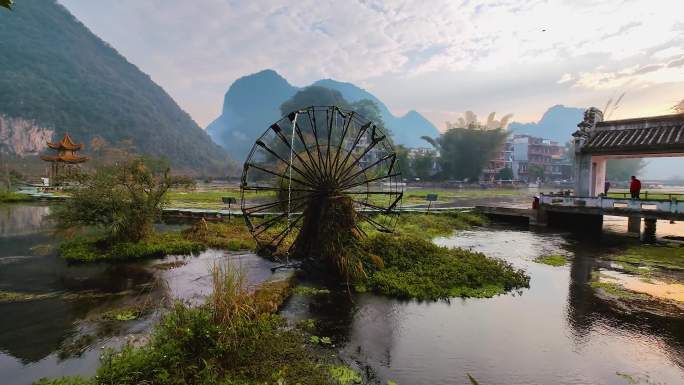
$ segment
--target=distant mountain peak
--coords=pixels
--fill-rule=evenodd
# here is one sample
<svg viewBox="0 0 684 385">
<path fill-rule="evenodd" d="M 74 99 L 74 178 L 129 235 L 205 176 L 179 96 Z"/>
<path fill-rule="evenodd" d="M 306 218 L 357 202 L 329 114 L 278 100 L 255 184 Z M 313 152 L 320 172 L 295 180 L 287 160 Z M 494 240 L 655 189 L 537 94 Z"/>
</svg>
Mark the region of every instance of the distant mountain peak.
<svg viewBox="0 0 684 385">
<path fill-rule="evenodd" d="M 273 70 L 267 69 L 237 79 L 229 88 L 224 97 L 223 113 L 207 127 L 207 131 L 214 140 L 228 150 L 230 154 L 238 159 L 244 158 L 256 139 L 269 125 L 280 117 L 280 105 L 294 95 L 300 88 L 293 86 L 283 77 Z M 377 103 L 386 127 L 392 131 L 395 143 L 412 147 L 423 146 L 421 136 L 427 135 L 433 137 L 439 134 L 435 126 L 413 109 L 401 117 L 394 116 L 383 102 L 368 91 L 349 82 L 343 82 L 328 78 L 315 81 L 310 86 L 319 86 L 339 91 L 347 101 L 352 102 L 367 99 Z"/>
</svg>

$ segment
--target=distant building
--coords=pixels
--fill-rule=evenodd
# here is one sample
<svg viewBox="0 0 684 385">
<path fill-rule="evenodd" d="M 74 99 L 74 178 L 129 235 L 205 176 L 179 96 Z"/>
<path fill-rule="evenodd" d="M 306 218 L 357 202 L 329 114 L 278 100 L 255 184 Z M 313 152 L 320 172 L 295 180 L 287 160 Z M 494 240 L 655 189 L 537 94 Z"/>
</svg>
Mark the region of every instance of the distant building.
<svg viewBox="0 0 684 385">
<path fill-rule="evenodd" d="M 489 161 L 487 167 L 483 171 L 482 178 L 486 181 L 490 181 L 497 180 L 499 172 L 504 169 L 513 167 L 513 141 L 507 140 L 496 154 L 494 158 Z"/>
<path fill-rule="evenodd" d="M 572 171 L 572 165 L 566 153 L 565 147 L 557 142 L 546 139 L 525 135 L 515 135 L 511 141 L 512 151 L 512 168 L 515 179 L 531 182 L 530 167 L 534 165 L 543 169 L 543 179 L 548 181 L 553 180 L 566 180 L 571 179 Z"/>
</svg>

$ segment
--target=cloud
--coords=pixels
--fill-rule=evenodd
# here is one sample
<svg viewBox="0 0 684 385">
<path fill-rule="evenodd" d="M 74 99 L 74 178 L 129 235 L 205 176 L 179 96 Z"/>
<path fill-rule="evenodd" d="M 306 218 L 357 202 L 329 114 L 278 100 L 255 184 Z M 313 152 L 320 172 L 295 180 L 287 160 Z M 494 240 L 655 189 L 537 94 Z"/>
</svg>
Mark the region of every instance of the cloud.
<svg viewBox="0 0 684 385">
<path fill-rule="evenodd" d="M 491 2 L 436 0 L 429 2 L 402 0 L 385 1 L 373 0 L 345 1 L 322 0 L 260 1 L 204 0 L 200 3 L 180 0 L 123 0 L 112 2 L 94 2 L 90 0 L 59 0 L 90 28 L 163 86 L 204 126 L 216 116 L 228 85 L 238 77 L 266 68 L 273 68 L 299 86 L 326 77 L 367 85 L 398 111 L 412 108 L 440 110 L 448 108 L 434 105 L 437 94 L 446 100 L 469 102 L 476 105 L 451 105 L 454 111 L 481 108 L 496 98 L 524 93 L 552 104 L 564 102 L 568 92 L 578 99 L 587 90 L 604 90 L 630 84 L 652 84 L 672 74 L 681 64 L 681 52 L 676 51 L 684 39 L 684 28 L 679 16 L 680 0 L 661 0 L 656 8 L 649 0 L 566 1 L 506 0 Z M 437 78 L 436 87 L 454 87 L 446 90 L 423 87 L 420 81 Z M 405 84 L 405 95 L 396 91 L 396 84 Z M 462 95 L 466 84 L 472 95 Z M 548 105 L 533 107 L 542 112 Z"/>
<path fill-rule="evenodd" d="M 555 83 L 560 84 L 568 83 L 574 79 L 573 75 L 569 73 L 566 73 L 561 76 L 561 78 Z"/>
</svg>

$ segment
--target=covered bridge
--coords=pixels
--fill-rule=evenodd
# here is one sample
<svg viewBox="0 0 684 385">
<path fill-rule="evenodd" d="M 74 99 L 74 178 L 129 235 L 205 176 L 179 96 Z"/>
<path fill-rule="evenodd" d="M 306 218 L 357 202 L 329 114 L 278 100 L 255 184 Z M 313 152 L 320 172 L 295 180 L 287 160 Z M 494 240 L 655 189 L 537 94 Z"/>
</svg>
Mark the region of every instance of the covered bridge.
<svg viewBox="0 0 684 385">
<path fill-rule="evenodd" d="M 603 121 L 603 113 L 595 108 L 590 108 L 585 112 L 583 121 L 578 124 L 579 129 L 573 134 L 575 150 L 575 195 L 582 197 L 594 197 L 603 192 L 606 170 L 606 161 L 610 159 L 656 157 L 684 157 L 684 114 L 679 114 L 609 121 Z"/>
</svg>

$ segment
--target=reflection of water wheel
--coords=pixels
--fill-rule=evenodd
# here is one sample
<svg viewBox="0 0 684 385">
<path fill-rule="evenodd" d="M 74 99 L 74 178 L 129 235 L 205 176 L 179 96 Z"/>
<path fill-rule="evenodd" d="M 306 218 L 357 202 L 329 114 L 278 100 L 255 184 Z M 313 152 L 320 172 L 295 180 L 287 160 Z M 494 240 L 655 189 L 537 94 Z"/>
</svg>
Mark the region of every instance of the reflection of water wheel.
<svg viewBox="0 0 684 385">
<path fill-rule="evenodd" d="M 244 165 L 241 187 L 241 206 L 247 225 L 261 248 L 274 251 L 284 244 L 291 244 L 300 232 L 318 225 L 323 216 L 328 215 L 333 221 L 352 222 L 354 228 L 360 233 L 371 227 L 387 233 L 394 229 L 395 215 L 374 215 L 375 213 L 392 214 L 400 203 L 403 193 L 400 186 L 400 176 L 394 151 L 388 136 L 371 122 L 354 112 L 331 107 L 311 107 L 290 113 L 273 124 L 256 142 L 252 148 Z M 344 219 L 344 211 L 352 212 Z M 268 194 L 253 194 L 253 192 L 263 192 Z"/>
</svg>

